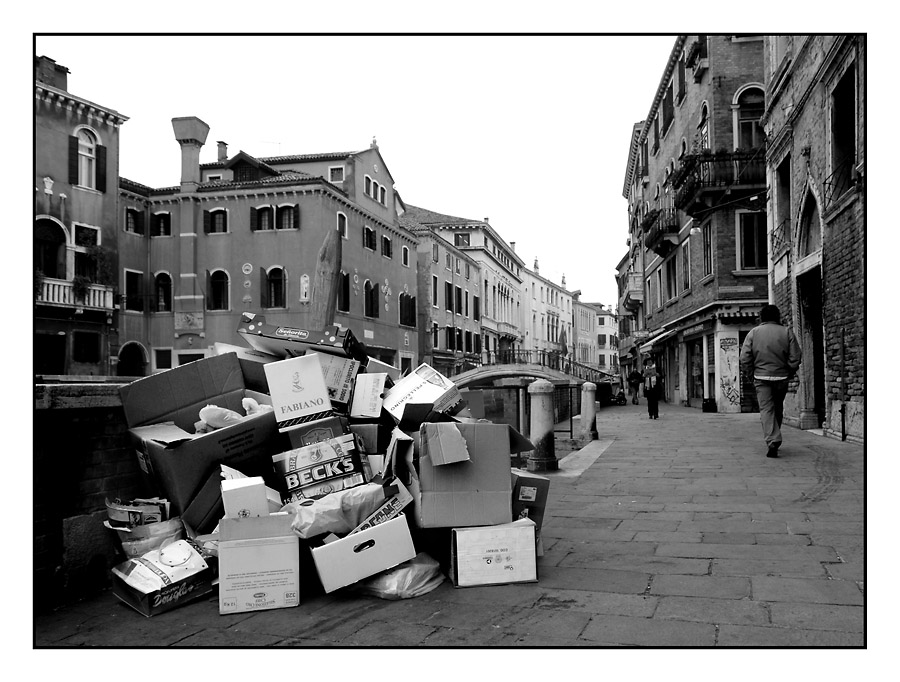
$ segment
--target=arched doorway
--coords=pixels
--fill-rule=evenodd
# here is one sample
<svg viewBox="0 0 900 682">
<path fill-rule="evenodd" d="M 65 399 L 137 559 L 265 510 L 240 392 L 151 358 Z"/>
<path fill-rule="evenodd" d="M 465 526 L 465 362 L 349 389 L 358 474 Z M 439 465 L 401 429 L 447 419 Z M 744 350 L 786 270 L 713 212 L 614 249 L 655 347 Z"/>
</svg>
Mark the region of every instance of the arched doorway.
<svg viewBox="0 0 900 682">
<path fill-rule="evenodd" d="M 128 376 L 133 377 L 146 375 L 146 369 L 148 362 L 147 352 L 139 342 L 127 342 L 120 350 L 118 355 L 117 372 L 117 376 Z"/>
<path fill-rule="evenodd" d="M 800 403 L 800 428 L 820 428 L 825 420 L 826 408 L 824 326 L 823 307 L 823 286 L 821 264 L 821 228 L 817 201 L 811 192 L 806 197 L 801 215 L 797 237 L 797 271 L 795 289 L 797 295 L 798 337 L 803 356 L 801 368 L 799 393 Z"/>
</svg>

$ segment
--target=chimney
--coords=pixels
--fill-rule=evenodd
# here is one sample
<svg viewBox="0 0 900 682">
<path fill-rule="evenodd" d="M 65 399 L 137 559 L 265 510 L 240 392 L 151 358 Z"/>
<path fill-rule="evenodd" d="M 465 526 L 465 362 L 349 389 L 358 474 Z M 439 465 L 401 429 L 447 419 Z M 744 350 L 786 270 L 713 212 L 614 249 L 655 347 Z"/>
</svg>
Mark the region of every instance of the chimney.
<svg viewBox="0 0 900 682">
<path fill-rule="evenodd" d="M 566 285 L 566 279 L 564 273 L 562 276 L 561 285 L 564 289 Z"/>
<path fill-rule="evenodd" d="M 69 71 L 66 67 L 59 65 L 52 59 L 46 56 L 35 57 L 34 63 L 35 67 L 35 80 L 63 91 L 67 91 L 67 75 Z"/>
<path fill-rule="evenodd" d="M 485 217 L 483 221 L 485 223 L 489 223 L 489 218 L 487 217 Z"/>
<path fill-rule="evenodd" d="M 538 258 L 535 258 L 534 265 L 533 269 L 534 269 L 535 274 L 539 274 L 539 271 Z"/>
<path fill-rule="evenodd" d="M 226 161 L 228 157 L 227 156 L 227 143 L 223 141 L 217 141 L 218 151 L 218 156 L 217 160 L 220 162 Z"/>
<path fill-rule="evenodd" d="M 516 243 L 515 241 L 511 241 L 510 244 L 510 246 L 513 252 L 515 252 L 516 248 Z"/>
<path fill-rule="evenodd" d="M 171 119 L 176 139 L 181 147 L 182 166 L 181 177 L 181 192 L 187 192 L 195 191 L 200 181 L 199 155 L 201 147 L 205 144 L 210 127 L 197 117 L 180 117 Z"/>
</svg>

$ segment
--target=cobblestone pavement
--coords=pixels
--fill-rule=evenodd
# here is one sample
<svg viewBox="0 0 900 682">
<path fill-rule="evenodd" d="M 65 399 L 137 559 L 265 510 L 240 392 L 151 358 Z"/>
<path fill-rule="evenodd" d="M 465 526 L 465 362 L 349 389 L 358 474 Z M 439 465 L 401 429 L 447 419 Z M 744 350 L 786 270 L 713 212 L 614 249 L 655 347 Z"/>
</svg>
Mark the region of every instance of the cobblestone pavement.
<svg viewBox="0 0 900 682">
<path fill-rule="evenodd" d="M 39 647 L 371 647 L 559 647 L 645 646 L 652 647 L 861 647 L 865 645 L 864 585 L 864 448 L 787 427 L 780 459 L 767 459 L 757 414 L 712 414 L 662 403 L 659 420 L 648 420 L 645 405 L 604 407 L 598 411 L 598 440 L 562 459 L 560 472 L 553 472 L 538 583 L 456 589 L 447 582 L 425 596 L 396 602 L 355 595 L 347 590 L 303 598 L 298 608 L 220 616 L 215 599 L 203 600 L 148 619 L 120 603 L 109 593 L 34 619 L 34 644 Z"/>
</svg>

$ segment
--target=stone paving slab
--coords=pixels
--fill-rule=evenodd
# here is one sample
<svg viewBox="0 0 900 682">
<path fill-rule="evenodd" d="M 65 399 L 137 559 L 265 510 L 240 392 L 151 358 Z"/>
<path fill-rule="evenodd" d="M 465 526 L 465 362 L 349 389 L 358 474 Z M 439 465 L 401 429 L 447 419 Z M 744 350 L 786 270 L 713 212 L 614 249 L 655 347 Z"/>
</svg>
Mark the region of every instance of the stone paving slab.
<svg viewBox="0 0 900 682">
<path fill-rule="evenodd" d="M 757 415 L 727 415 L 662 404 L 660 421 L 648 421 L 644 405 L 599 409 L 598 426 L 601 441 L 581 461 L 588 468 L 569 467 L 565 475 L 548 472 L 551 486 L 544 532 L 545 555 L 538 560 L 539 579 L 537 583 L 457 589 L 447 581 L 427 595 L 407 600 L 383 600 L 342 590 L 330 595 L 302 594 L 299 608 L 220 616 L 215 599 L 203 599 L 148 620 L 121 603 L 107 591 L 90 600 L 34 617 L 34 644 L 38 647 L 344 647 L 862 647 L 865 643 L 864 448 L 785 427 L 785 457 L 769 461 L 764 455 Z"/>
</svg>

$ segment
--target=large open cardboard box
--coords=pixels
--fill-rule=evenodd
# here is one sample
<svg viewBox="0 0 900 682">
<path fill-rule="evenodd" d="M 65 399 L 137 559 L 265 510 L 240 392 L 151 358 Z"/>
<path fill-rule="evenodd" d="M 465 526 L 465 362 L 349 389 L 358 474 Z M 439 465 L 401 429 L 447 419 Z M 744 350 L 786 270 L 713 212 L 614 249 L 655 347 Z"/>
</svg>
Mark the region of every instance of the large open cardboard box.
<svg viewBox="0 0 900 682">
<path fill-rule="evenodd" d="M 504 424 L 482 423 L 444 423 L 423 425 L 419 432 L 412 436 L 414 447 L 405 446 L 402 438 L 397 437 L 391 464 L 413 496 L 413 509 L 407 512 L 418 528 L 431 528 L 498 525 L 512 520 L 510 460 L 511 453 L 533 449 L 533 445 L 513 428 Z M 457 429 L 465 445 L 468 457 L 462 461 L 453 461 L 456 456 L 442 452 L 437 461 L 451 461 L 446 464 L 437 464 L 431 453 L 437 448 L 444 448 L 458 440 L 430 438 L 429 434 L 438 433 L 442 429 Z"/>
<path fill-rule="evenodd" d="M 277 479 L 271 461 L 272 454 L 289 449 L 289 440 L 279 433 L 274 413 L 269 411 L 245 419 L 231 426 L 204 434 L 194 434 L 194 425 L 199 419 L 199 410 L 209 403 L 244 414 L 241 399 L 251 397 L 261 404 L 272 404 L 269 396 L 246 388 L 242 367 L 236 354 L 228 353 L 194 362 L 134 381 L 119 389 L 129 433 L 138 452 L 139 462 L 151 484 L 170 500 L 173 514 L 181 514 L 221 462 L 250 475 L 262 475 L 269 485 L 277 488 Z"/>
</svg>

